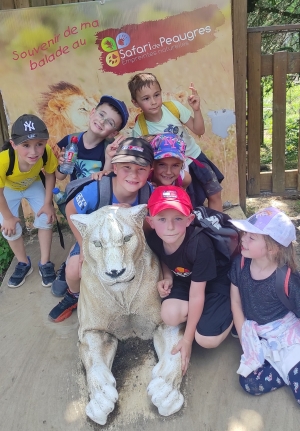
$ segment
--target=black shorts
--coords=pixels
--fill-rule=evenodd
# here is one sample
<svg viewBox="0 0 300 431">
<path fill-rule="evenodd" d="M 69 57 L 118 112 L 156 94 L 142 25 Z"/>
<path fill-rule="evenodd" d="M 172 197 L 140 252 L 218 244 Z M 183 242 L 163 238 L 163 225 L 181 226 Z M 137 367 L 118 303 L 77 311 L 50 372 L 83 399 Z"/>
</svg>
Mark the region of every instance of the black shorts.
<svg viewBox="0 0 300 431">
<path fill-rule="evenodd" d="M 196 328 L 198 333 L 203 336 L 216 336 L 221 334 L 231 325 L 233 318 L 231 308 L 230 296 L 219 293 L 206 293 L 204 306 L 202 314 Z M 189 291 L 185 286 L 176 283 L 172 288 L 170 295 L 162 300 L 162 302 L 168 299 L 178 299 L 186 301 L 189 301 Z"/>
<path fill-rule="evenodd" d="M 202 151 L 196 160 L 202 164 L 202 167 L 198 166 L 194 160 L 189 166 L 189 171 L 192 178 L 192 183 L 188 186 L 187 191 L 192 201 L 193 207 L 203 205 L 205 199 L 223 190 L 220 184 L 224 178 L 223 174 L 219 170 L 205 155 Z"/>
</svg>

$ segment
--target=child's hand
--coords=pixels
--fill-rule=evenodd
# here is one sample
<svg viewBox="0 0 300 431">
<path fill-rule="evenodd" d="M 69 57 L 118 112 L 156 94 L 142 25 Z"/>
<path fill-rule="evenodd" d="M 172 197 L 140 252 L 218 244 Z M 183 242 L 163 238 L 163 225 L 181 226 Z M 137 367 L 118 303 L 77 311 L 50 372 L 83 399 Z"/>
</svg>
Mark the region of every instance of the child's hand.
<svg viewBox="0 0 300 431">
<path fill-rule="evenodd" d="M 192 93 L 188 98 L 188 102 L 194 112 L 200 110 L 200 98 L 195 88 L 193 83 L 192 82 L 189 88 L 192 92 Z"/>
<path fill-rule="evenodd" d="M 108 170 L 106 171 L 101 171 L 94 173 L 91 174 L 91 178 L 94 180 L 101 180 L 104 175 L 107 175 L 111 173 L 112 172 L 113 172 L 112 170 Z"/>
<path fill-rule="evenodd" d="M 45 214 L 47 215 L 47 223 L 50 224 L 54 223 L 56 219 L 55 209 L 52 203 L 50 204 L 44 204 L 37 214 L 37 216 L 39 216 L 44 213 Z"/>
<path fill-rule="evenodd" d="M 59 165 L 62 165 L 64 162 L 65 148 L 63 147 L 60 152 L 58 159 Z"/>
<path fill-rule="evenodd" d="M 21 222 L 21 220 L 17 217 L 12 216 L 11 218 L 7 219 L 3 219 L 3 221 L 1 227 L 1 231 L 6 235 L 10 237 L 10 236 L 15 235 L 16 231 L 16 224 Z"/>
<path fill-rule="evenodd" d="M 113 158 L 115 156 L 117 148 L 118 148 L 120 143 L 125 139 L 125 136 L 121 135 L 118 135 L 116 139 L 110 144 L 106 147 L 105 157 Z"/>
<path fill-rule="evenodd" d="M 192 343 L 183 337 L 173 349 L 172 348 L 171 354 L 174 355 L 179 352 L 180 352 L 181 356 L 181 365 L 182 373 L 184 376 L 188 368 L 191 355 L 192 347 Z"/>
<path fill-rule="evenodd" d="M 169 279 L 163 279 L 157 283 L 157 287 L 160 297 L 163 298 L 167 297 L 170 294 L 173 283 L 173 281 Z"/>
</svg>

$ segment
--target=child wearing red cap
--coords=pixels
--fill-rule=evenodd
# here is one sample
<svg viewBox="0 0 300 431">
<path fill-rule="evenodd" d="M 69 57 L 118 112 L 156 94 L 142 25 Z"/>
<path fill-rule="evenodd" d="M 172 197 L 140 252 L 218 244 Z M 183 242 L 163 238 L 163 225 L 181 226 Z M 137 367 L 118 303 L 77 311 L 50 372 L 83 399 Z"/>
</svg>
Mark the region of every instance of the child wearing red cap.
<svg viewBox="0 0 300 431">
<path fill-rule="evenodd" d="M 174 186 L 159 186 L 152 194 L 148 202 L 149 215 L 146 219 L 153 230 L 147 238 L 148 245 L 157 255 L 162 264 L 163 279 L 159 281 L 157 287 L 162 300 L 161 316 L 164 322 L 171 326 L 175 326 L 186 321 L 186 326 L 183 337 L 176 347 L 172 350 L 172 354 L 181 353 L 183 375 L 186 372 L 190 358 L 193 340 L 203 347 L 208 348 L 217 347 L 229 334 L 232 324 L 232 316 L 230 304 L 230 282 L 227 275 L 231 263 L 222 266 L 218 265 L 218 253 L 209 237 L 193 225 L 194 215 L 191 201 L 187 193 L 181 188 Z"/>
</svg>

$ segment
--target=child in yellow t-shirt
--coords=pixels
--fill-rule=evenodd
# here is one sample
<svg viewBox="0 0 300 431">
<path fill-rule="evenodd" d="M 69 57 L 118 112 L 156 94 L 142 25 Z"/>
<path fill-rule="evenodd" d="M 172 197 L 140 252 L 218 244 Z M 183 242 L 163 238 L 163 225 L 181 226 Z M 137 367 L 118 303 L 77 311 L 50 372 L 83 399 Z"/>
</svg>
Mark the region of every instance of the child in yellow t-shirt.
<svg viewBox="0 0 300 431">
<path fill-rule="evenodd" d="M 42 286 L 50 287 L 55 278 L 54 264 L 50 260 L 50 251 L 52 240 L 52 223 L 56 220 L 55 212 L 52 202 L 52 190 L 55 184 L 55 173 L 58 163 L 56 158 L 47 142 L 49 135 L 46 125 L 41 119 L 34 115 L 24 114 L 16 120 L 12 127 L 11 140 L 5 144 L 0 155 L 0 221 L 2 234 L 7 240 L 18 261 L 14 272 L 8 280 L 8 287 L 16 288 L 22 285 L 27 277 L 33 270 L 30 259 L 26 254 L 18 212 L 21 200 L 26 198 L 35 214 L 34 227 L 38 228 L 38 236 L 40 245 L 41 255 L 39 266 L 39 272 L 42 278 Z M 40 174 L 42 168 L 45 176 L 45 186 L 42 184 Z"/>
</svg>

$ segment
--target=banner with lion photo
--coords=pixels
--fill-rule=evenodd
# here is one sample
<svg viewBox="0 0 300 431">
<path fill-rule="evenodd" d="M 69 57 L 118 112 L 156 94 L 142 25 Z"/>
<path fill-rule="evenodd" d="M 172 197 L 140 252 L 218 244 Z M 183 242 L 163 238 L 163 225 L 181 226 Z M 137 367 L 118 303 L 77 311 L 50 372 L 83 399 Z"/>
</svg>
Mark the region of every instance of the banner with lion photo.
<svg viewBox="0 0 300 431">
<path fill-rule="evenodd" d="M 58 155 L 57 142 L 67 134 L 87 130 L 90 112 L 105 93 L 126 102 L 130 115 L 129 121 L 122 133 L 130 136 L 139 110 L 133 106 L 127 84 L 131 76 L 138 72 L 147 71 L 156 75 L 161 86 L 164 100 L 178 100 L 189 108 L 187 99 L 190 94 L 189 87 L 192 81 L 200 96 L 206 131 L 202 137 L 195 137 L 202 150 L 218 167 L 224 175 L 222 199 L 236 205 L 239 201 L 234 102 L 234 86 L 232 52 L 231 9 L 231 0 L 108 0 L 100 2 L 90 2 L 0 11 L 0 85 L 9 124 L 24 113 L 32 113 L 41 117 L 47 125 L 50 135 L 50 145 Z"/>
</svg>

